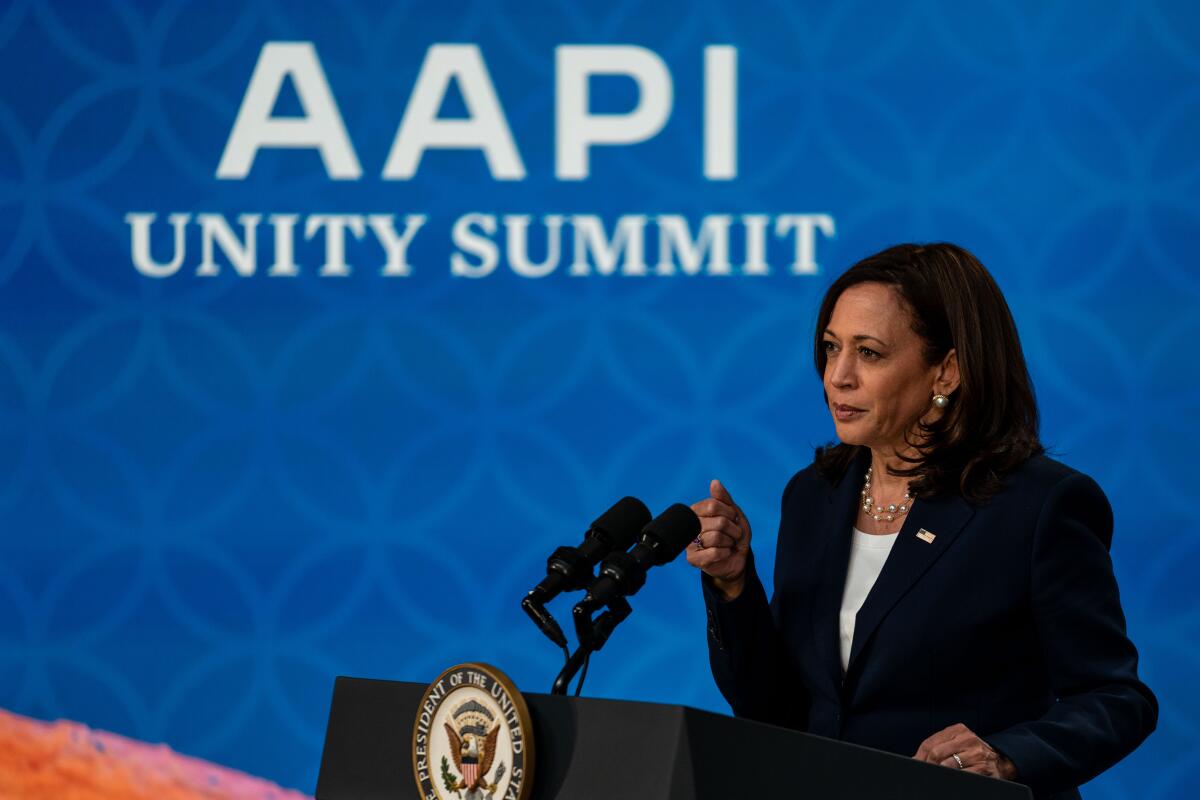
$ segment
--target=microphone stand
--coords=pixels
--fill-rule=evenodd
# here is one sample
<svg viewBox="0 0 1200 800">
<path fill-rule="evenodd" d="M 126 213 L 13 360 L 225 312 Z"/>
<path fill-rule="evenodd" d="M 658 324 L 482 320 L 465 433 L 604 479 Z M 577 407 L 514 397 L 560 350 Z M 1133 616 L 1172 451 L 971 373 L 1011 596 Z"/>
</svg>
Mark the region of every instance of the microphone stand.
<svg viewBox="0 0 1200 800">
<path fill-rule="evenodd" d="M 602 603 L 583 601 L 575 608 L 574 613 L 577 634 L 580 642 L 578 647 L 568 660 L 554 681 L 551 694 L 558 695 L 566 695 L 570 683 L 590 655 L 600 650 L 607 641 L 617 626 L 631 614 L 632 609 L 626 598 L 618 596 L 608 603 L 608 609 L 592 622 L 591 614 Z"/>
</svg>

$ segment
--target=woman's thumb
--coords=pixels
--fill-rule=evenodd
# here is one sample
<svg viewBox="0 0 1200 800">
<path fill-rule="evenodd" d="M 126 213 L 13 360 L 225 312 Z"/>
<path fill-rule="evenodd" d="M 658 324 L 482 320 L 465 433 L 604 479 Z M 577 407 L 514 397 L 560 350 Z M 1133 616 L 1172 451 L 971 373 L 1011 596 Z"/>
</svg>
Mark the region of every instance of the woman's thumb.
<svg viewBox="0 0 1200 800">
<path fill-rule="evenodd" d="M 710 484 L 710 494 L 713 498 L 732 506 L 736 505 L 729 493 L 718 479 L 713 479 Z"/>
</svg>

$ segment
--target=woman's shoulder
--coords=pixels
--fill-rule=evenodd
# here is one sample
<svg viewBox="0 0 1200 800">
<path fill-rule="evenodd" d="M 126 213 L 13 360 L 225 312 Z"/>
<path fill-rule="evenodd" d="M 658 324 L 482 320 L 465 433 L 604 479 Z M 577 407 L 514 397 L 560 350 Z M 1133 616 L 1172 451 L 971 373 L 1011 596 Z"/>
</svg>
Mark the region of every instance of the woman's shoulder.
<svg viewBox="0 0 1200 800">
<path fill-rule="evenodd" d="M 1088 474 L 1048 456 L 1038 455 L 1025 461 L 1005 478 L 1003 489 L 979 509 L 986 516 L 993 519 L 1023 519 L 1035 530 L 1055 527 L 1068 518 L 1080 521 L 1095 532 L 1106 544 L 1111 541 L 1113 522 L 1111 505 L 1098 483 Z"/>
<path fill-rule="evenodd" d="M 1103 497 L 1103 492 L 1092 477 L 1081 471 L 1044 454 L 1031 457 L 1017 467 L 1005 477 L 1002 494 L 1030 494 L 1040 496 L 1049 496 L 1070 489 L 1081 491 L 1098 493 Z"/>
<path fill-rule="evenodd" d="M 1045 533 L 1046 541 L 1056 540 L 1071 526 L 1063 525 L 1068 520 L 1079 524 L 1075 527 L 1091 531 L 1106 548 L 1111 546 L 1114 524 L 1112 507 L 1102 488 L 1090 475 L 1043 454 L 1029 459 L 1008 475 L 1002 491 L 981 509 L 982 515 L 993 520 L 1023 520 L 1028 524 L 1014 527 L 1026 527 L 1035 538 Z"/>
</svg>

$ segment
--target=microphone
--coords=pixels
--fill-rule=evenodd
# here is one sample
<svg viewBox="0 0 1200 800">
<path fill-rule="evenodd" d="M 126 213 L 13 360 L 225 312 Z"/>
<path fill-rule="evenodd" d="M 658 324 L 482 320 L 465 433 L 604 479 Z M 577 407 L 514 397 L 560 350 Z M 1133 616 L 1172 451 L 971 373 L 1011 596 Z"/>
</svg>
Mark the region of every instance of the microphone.
<svg viewBox="0 0 1200 800">
<path fill-rule="evenodd" d="M 547 561 L 547 575 L 522 601 L 522 607 L 544 634 L 561 647 L 567 647 L 567 640 L 558 624 L 543 606 L 564 591 L 574 591 L 586 588 L 593 579 L 593 568 L 604 556 L 615 550 L 623 553 L 637 538 L 638 532 L 651 520 L 651 513 L 640 500 L 627 496 L 618 501 L 591 524 L 582 543 L 577 547 L 558 547 Z"/>
<path fill-rule="evenodd" d="M 700 521 L 690 507 L 676 502 L 643 528 L 637 545 L 627 552 L 614 552 L 602 561 L 599 577 L 592 583 L 584 600 L 575 607 L 576 618 L 581 614 L 590 617 L 590 611 L 617 598 L 632 596 L 645 584 L 647 571 L 652 567 L 664 565 L 677 557 L 700 532 Z"/>
<path fill-rule="evenodd" d="M 591 654 L 602 648 L 617 626 L 631 614 L 632 608 L 626 598 L 636 593 L 645 583 L 647 571 L 652 567 L 664 565 L 674 559 L 699 534 L 701 525 L 697 516 L 688 506 L 677 503 L 667 509 L 642 529 L 638 543 L 627 552 L 617 551 L 606 557 L 601 565 L 600 574 L 588 589 L 587 596 L 574 607 L 572 614 L 579 643 L 576 653 L 571 655 L 556 679 L 552 689 L 553 694 L 564 694 L 571 679 L 589 660 Z M 592 614 L 604 605 L 608 607 L 593 620 Z M 583 685 L 581 679 L 576 695 Z"/>
</svg>

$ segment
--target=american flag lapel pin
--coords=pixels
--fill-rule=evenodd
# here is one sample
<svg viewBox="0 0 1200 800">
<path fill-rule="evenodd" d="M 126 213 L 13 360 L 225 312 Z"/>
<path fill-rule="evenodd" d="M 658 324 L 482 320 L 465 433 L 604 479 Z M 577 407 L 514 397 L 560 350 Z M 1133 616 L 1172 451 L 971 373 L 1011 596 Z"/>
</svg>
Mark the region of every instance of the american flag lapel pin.
<svg viewBox="0 0 1200 800">
<path fill-rule="evenodd" d="M 929 531 L 923 528 L 922 528 L 916 533 L 916 537 L 926 543 L 933 543 L 936 537 L 936 535 Z"/>
</svg>

